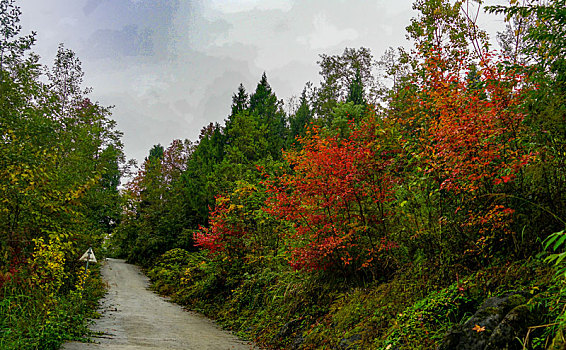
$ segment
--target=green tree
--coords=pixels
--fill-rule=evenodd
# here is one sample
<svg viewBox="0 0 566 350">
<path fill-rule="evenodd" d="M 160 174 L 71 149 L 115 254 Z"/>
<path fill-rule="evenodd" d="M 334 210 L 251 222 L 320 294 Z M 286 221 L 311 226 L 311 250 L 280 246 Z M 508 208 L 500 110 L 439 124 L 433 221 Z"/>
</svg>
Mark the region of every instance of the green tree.
<svg viewBox="0 0 566 350">
<path fill-rule="evenodd" d="M 52 68 L 47 74 L 50 80 L 52 90 L 59 100 L 60 111 L 58 111 L 59 117 L 64 118 L 69 116 L 74 109 L 78 108 L 83 98 L 89 91 L 89 89 L 82 90 L 82 86 L 84 74 L 82 70 L 81 62 L 73 51 L 65 48 L 60 43 Z"/>
<path fill-rule="evenodd" d="M 348 97 L 352 85 L 356 78 L 363 89 L 362 95 L 368 96 L 371 102 L 376 102 L 375 100 L 379 90 L 379 85 L 373 73 L 376 66 L 373 56 L 368 48 L 361 47 L 357 49 L 347 47 L 341 55 L 320 55 L 321 60 L 317 62 L 321 68 L 320 73 L 322 80 L 320 87 L 316 91 L 316 99 L 314 106 L 317 115 L 322 118 L 328 118 L 331 114 L 331 112 L 338 102 L 344 102 Z"/>
<path fill-rule="evenodd" d="M 25 60 L 25 53 L 29 51 L 35 42 L 36 33 L 34 32 L 26 36 L 20 36 L 21 28 L 20 21 L 21 11 L 19 7 L 15 5 L 15 0 L 0 0 L 0 7 L 0 75 L 7 71 L 8 67 L 14 68 L 20 66 Z M 37 55 L 32 55 L 32 60 L 37 62 Z"/>
<path fill-rule="evenodd" d="M 289 120 L 290 124 L 288 143 L 290 145 L 295 144 L 296 139 L 299 137 L 303 137 L 306 135 L 306 131 L 310 124 L 313 120 L 313 112 L 311 109 L 307 96 L 307 90 L 305 86 L 301 94 L 299 107 L 298 108 L 294 115 L 290 116 Z"/>
<path fill-rule="evenodd" d="M 227 137 L 230 141 L 226 148 L 226 154 L 224 159 L 228 162 L 234 164 L 240 164 L 245 165 L 252 164 L 265 157 L 269 152 L 269 146 L 266 134 L 268 132 L 266 124 L 261 123 L 261 119 L 254 114 L 243 112 L 234 116 L 231 128 L 227 130 Z"/>
<path fill-rule="evenodd" d="M 125 195 L 129 203 L 128 209 L 119 230 L 116 241 L 130 261 L 147 266 L 158 256 L 175 247 L 192 249 L 192 242 L 187 242 L 183 236 L 184 229 L 189 225 L 189 219 L 186 215 L 186 203 L 183 191 L 182 175 L 186 168 L 188 158 L 192 150 L 192 145 L 189 141 L 174 140 L 166 150 L 160 145 L 153 146 L 137 175 L 126 185 L 127 191 Z"/>
<path fill-rule="evenodd" d="M 250 104 L 249 97 L 242 83 L 240 83 L 237 94 L 232 95 L 232 101 L 231 112 L 230 116 L 235 116 L 235 115 L 244 111 L 248 109 Z"/>
<path fill-rule="evenodd" d="M 160 144 L 156 144 L 158 145 L 155 145 L 150 149 L 148 157 L 146 159 L 150 162 L 160 162 L 164 155 L 164 149 L 162 145 Z"/>
<path fill-rule="evenodd" d="M 483 58 L 483 52 L 488 48 L 487 34 L 476 26 L 475 21 L 480 10 L 481 2 L 477 3 L 476 14 L 472 14 L 471 3 L 477 1 L 467 1 L 464 7 L 464 1 L 457 1 L 453 3 L 447 0 L 418 0 L 413 3 L 413 9 L 420 13 L 416 18 L 411 19 L 411 24 L 406 27 L 407 33 L 407 38 L 414 41 L 416 48 L 424 58 L 434 55 L 435 51 L 441 48 L 450 54 L 453 64 L 457 63 L 459 58 L 467 56 L 470 52 L 470 46 L 473 47 L 473 53 L 476 58 Z"/>
<path fill-rule="evenodd" d="M 281 152 L 284 146 L 288 131 L 286 118 L 282 108 L 282 101 L 278 100 L 275 94 L 272 90 L 267 80 L 266 74 L 264 72 L 257 86 L 255 91 L 250 97 L 250 113 L 256 116 L 259 124 L 263 124 L 267 127 L 266 134 L 267 132 L 268 152 L 274 159 L 281 159 Z"/>
<path fill-rule="evenodd" d="M 409 63 L 409 55 L 404 48 L 398 48 L 396 50 L 390 46 L 381 57 L 377 64 L 384 73 L 385 78 L 390 79 L 391 83 L 390 87 L 391 91 L 397 91 L 409 77 L 411 71 L 411 67 Z"/>
<path fill-rule="evenodd" d="M 216 167 L 223 161 L 227 141 L 219 124 L 210 123 L 209 125 L 201 130 L 199 140 L 187 162 L 187 170 L 182 174 L 183 190 L 187 207 L 187 214 L 191 221 L 189 227 L 197 229 L 200 225 L 205 225 L 208 220 L 209 207 L 214 206 L 214 197 L 218 193 L 219 189 L 216 173 Z"/>
<path fill-rule="evenodd" d="M 535 134 L 529 140 L 533 152 L 540 154 L 540 160 L 527 175 L 524 186 L 517 195 L 545 209 L 540 211 L 531 205 L 522 206 L 526 213 L 521 214 L 531 218 L 524 224 L 532 231 L 547 234 L 563 229 L 563 224 L 553 216 L 566 217 L 566 176 L 566 108 L 566 26 L 566 0 L 552 0 L 550 1 L 532 1 L 520 4 L 516 2 L 509 6 L 488 6 L 488 11 L 505 15 L 507 20 L 524 24 L 523 31 L 515 38 L 519 41 L 517 62 L 511 61 L 508 66 L 509 69 L 518 69 L 528 75 L 530 83 L 537 87 L 529 94 L 525 104 L 526 122 Z M 519 66 L 513 63 L 519 63 L 521 55 L 529 57 L 528 66 Z"/>
<path fill-rule="evenodd" d="M 359 68 L 358 68 L 355 75 L 354 80 L 350 84 L 348 91 L 348 96 L 347 94 L 346 102 L 352 102 L 356 105 L 366 105 L 366 101 L 364 95 L 364 89 L 362 80 Z"/>
<path fill-rule="evenodd" d="M 120 132 L 115 129 L 115 123 L 111 118 L 110 109 L 91 102 L 86 95 L 89 90 L 80 88 L 83 76 L 79 61 L 73 52 L 60 46 L 53 68 L 49 69 L 38 64 L 38 56 L 31 52 L 34 35 L 20 37 L 19 17 L 21 13 L 14 1 L 2 0 L 0 4 L 0 67 L 0 272 L 4 273 L 15 258 L 25 261 L 32 255 L 33 240 L 39 248 L 41 239 L 67 259 L 88 245 L 101 242 L 103 235 L 108 233 L 116 222 L 120 211 L 117 190 L 124 160 Z M 72 286 L 74 280 L 68 279 L 62 292 Z"/>
</svg>

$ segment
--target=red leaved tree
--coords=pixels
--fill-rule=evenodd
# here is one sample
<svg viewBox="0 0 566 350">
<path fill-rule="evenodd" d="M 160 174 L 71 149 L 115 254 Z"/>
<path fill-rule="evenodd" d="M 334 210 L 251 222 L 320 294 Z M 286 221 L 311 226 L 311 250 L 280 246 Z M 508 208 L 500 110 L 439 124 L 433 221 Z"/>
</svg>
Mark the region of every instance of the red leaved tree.
<svg viewBox="0 0 566 350">
<path fill-rule="evenodd" d="M 296 269 L 314 270 L 343 269 L 347 267 L 357 269 L 366 267 L 386 259 L 382 252 L 394 246 L 386 237 L 385 219 L 389 214 L 386 203 L 392 200 L 391 191 L 394 179 L 390 171 L 393 156 L 389 149 L 388 143 L 379 141 L 386 138 L 387 129 L 379 127 L 376 119 L 371 118 L 358 127 L 350 124 L 351 136 L 347 138 L 336 136 L 322 136 L 318 127 L 313 127 L 304 138 L 299 139 L 301 150 L 292 150 L 283 154 L 294 171 L 270 182 L 270 197 L 266 203 L 268 213 L 293 223 L 294 229 L 287 239 L 290 255 L 290 263 Z"/>
<path fill-rule="evenodd" d="M 223 254 L 229 257 L 233 257 L 234 255 L 243 253 L 244 244 L 241 239 L 246 235 L 246 231 L 242 217 L 242 206 L 233 204 L 228 196 L 222 196 L 220 195 L 216 197 L 216 204 L 214 210 L 210 212 L 209 223 L 209 227 L 205 227 L 201 226 L 194 236 L 196 245 L 208 250 L 213 255 Z"/>
<path fill-rule="evenodd" d="M 525 148 L 526 133 L 520 108 L 524 95 L 525 84 L 523 76 L 511 70 L 501 68 L 493 57 L 487 54 L 478 69 L 471 61 L 449 62 L 447 56 L 441 49 L 433 55 L 429 55 L 423 65 L 423 77 L 415 84 L 418 91 L 418 118 L 399 120 L 399 124 L 412 124 L 407 130 L 417 130 L 417 135 L 405 133 L 406 148 L 411 150 L 424 170 L 436 183 L 445 207 L 452 208 L 460 214 L 442 213 L 438 225 L 454 219 L 459 232 L 464 232 L 464 239 L 468 252 L 481 253 L 485 256 L 489 255 L 490 246 L 511 237 L 513 233 L 510 229 L 513 210 L 507 202 L 506 192 L 525 166 L 532 160 L 533 154 Z"/>
<path fill-rule="evenodd" d="M 207 227 L 202 226 L 193 234 L 196 245 L 207 250 L 210 255 L 220 260 L 227 261 L 231 264 L 238 262 L 247 262 L 260 260 L 278 250 L 278 221 L 263 210 L 266 195 L 264 187 L 252 184 L 245 181 L 236 181 L 234 191 L 216 197 L 216 204 L 209 217 L 209 223 Z"/>
</svg>

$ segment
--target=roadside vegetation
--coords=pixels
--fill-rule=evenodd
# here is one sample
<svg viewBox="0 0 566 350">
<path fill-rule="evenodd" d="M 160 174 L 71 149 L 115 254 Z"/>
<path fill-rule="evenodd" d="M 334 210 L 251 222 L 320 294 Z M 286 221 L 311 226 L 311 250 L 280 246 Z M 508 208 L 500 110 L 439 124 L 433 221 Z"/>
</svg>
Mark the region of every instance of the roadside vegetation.
<svg viewBox="0 0 566 350">
<path fill-rule="evenodd" d="M 0 347 L 20 349 L 56 349 L 64 340 L 83 337 L 85 321 L 104 289 L 96 271 L 86 277 L 78 256 L 90 246 L 106 245 L 109 253 L 145 267 L 156 290 L 181 304 L 207 314 L 241 335 L 273 349 L 564 349 L 566 319 L 566 233 L 566 5 L 565 0 L 527 1 L 486 8 L 508 22 L 507 30 L 496 34 L 500 49 L 491 48 L 487 33 L 475 25 L 483 10 L 477 1 L 415 0 L 415 16 L 406 28 L 412 49 L 390 49 L 376 60 L 368 48 L 346 48 L 341 55 L 320 55 L 321 84 L 307 83 L 301 94 L 284 104 L 272 89 L 265 73 L 251 93 L 241 84 L 233 95 L 231 111 L 224 122 L 203 126 L 198 141 L 174 140 L 169 146 L 155 145 L 121 193 L 117 189 L 126 168 L 120 136 L 107 108 L 88 100 L 88 90 L 81 87 L 83 74 L 75 54 L 61 45 L 52 68 L 41 67 L 31 50 L 35 35 L 20 36 L 19 11 L 12 0 L 0 0 L 2 26 L 0 51 Z"/>
<path fill-rule="evenodd" d="M 80 62 L 73 52 L 60 45 L 52 67 L 45 67 L 39 64 L 39 57 L 31 51 L 35 40 L 35 34 L 21 35 L 19 21 L 20 11 L 13 0 L 0 0 L 0 144 L 0 349 L 58 349 L 65 340 L 82 339 L 87 332 L 87 318 L 95 316 L 97 301 L 104 293 L 104 287 L 95 265 L 85 272 L 84 262 L 78 261 L 82 253 L 90 246 L 100 246 L 105 235 L 109 234 L 120 219 L 121 199 L 117 188 L 124 163 L 120 132 L 115 130 L 115 123 L 110 117 L 110 109 L 88 100 L 88 90 L 82 87 L 83 74 Z"/>
<path fill-rule="evenodd" d="M 231 329 L 269 348 L 327 349 L 555 349 L 564 348 L 564 233 L 566 214 L 565 72 L 565 1 L 525 2 L 487 9 L 507 20 L 507 30 L 497 35 L 501 50 L 490 47 L 488 36 L 474 21 L 485 10 L 474 1 L 417 0 L 414 4 L 415 16 L 406 29 L 413 49 L 390 49 L 377 61 L 368 48 L 348 48 L 340 55 L 320 55 L 321 84 L 307 83 L 301 95 L 291 101 L 288 114 L 264 75 L 250 94 L 242 84 L 233 96 L 232 111 L 224 123 L 205 126 L 197 142 L 175 141 L 168 147 L 154 146 L 137 176 L 126 187 L 127 210 L 113 238 L 114 252 L 146 267 L 157 291 L 172 296 L 175 301 L 213 317 Z"/>
</svg>

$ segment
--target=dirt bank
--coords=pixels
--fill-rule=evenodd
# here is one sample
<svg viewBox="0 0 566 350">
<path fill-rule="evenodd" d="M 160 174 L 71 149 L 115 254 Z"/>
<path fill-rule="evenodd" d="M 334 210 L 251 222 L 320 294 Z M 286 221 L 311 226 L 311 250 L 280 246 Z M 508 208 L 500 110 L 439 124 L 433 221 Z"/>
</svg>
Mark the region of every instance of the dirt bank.
<svg viewBox="0 0 566 350">
<path fill-rule="evenodd" d="M 111 349 L 119 350 L 126 349 L 208 349 L 213 350 L 236 349 L 254 349 L 253 345 L 241 341 L 231 334 L 222 330 L 211 321 L 201 315 L 183 310 L 182 308 L 147 290 L 148 280 L 137 267 L 126 263 L 122 260 L 114 259 L 108 259 L 102 269 L 104 279 L 108 282 L 109 290 L 101 305 L 102 318 L 98 319 L 91 329 L 102 334 L 94 339 L 97 344 L 89 344 L 74 342 L 65 344 L 62 349 L 66 350 Z"/>
</svg>

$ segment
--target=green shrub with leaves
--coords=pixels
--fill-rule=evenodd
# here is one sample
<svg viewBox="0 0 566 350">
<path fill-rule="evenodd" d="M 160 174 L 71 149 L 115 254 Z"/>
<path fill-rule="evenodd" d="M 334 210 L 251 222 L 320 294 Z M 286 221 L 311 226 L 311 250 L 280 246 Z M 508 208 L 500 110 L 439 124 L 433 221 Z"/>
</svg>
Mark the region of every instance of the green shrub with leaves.
<svg viewBox="0 0 566 350">
<path fill-rule="evenodd" d="M 31 284 L 22 284 L 21 281 L 31 280 L 28 275 L 30 271 L 22 270 L 9 281 L 3 284 L 0 291 L 4 297 L 0 300 L 0 349 L 50 349 L 57 350 L 65 341 L 74 340 L 85 341 L 85 335 L 91 334 L 87 327 L 88 319 L 97 317 L 97 313 L 93 311 L 96 307 L 98 301 L 106 292 L 97 267 L 92 267 L 92 273 L 86 274 L 80 269 L 73 272 L 72 280 L 77 277 L 75 287 L 67 293 L 57 293 L 52 290 L 45 290 L 36 288 Z"/>
<path fill-rule="evenodd" d="M 180 248 L 176 248 L 166 252 L 160 257 L 157 262 L 148 272 L 148 277 L 155 281 L 154 288 L 162 294 L 170 295 L 174 289 L 178 289 L 181 285 L 181 278 L 183 277 L 186 266 L 190 264 L 191 254 L 185 250 Z"/>
<path fill-rule="evenodd" d="M 545 261 L 553 265 L 556 271 L 554 278 L 554 282 L 557 288 L 556 292 L 557 296 L 552 300 L 551 300 L 554 313 L 556 314 L 556 319 L 553 326 L 556 333 L 555 343 L 557 347 L 561 344 L 566 346 L 566 342 L 564 339 L 563 333 L 566 328 L 566 302 L 563 301 L 566 299 L 566 244 L 566 230 L 561 230 L 549 236 L 544 243 L 545 249 L 549 250 L 553 252 L 545 258 Z"/>
</svg>

